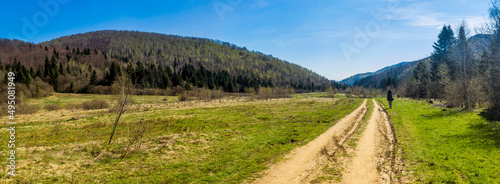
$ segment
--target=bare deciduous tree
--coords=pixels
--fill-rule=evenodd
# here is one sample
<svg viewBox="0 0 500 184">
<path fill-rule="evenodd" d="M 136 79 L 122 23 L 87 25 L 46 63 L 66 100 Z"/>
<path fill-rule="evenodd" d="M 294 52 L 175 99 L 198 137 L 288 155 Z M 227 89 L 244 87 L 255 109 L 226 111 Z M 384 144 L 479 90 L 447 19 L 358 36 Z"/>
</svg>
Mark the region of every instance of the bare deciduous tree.
<svg viewBox="0 0 500 184">
<path fill-rule="evenodd" d="M 110 110 L 115 113 L 116 113 L 116 115 L 113 130 L 110 136 L 110 138 L 108 144 L 108 146 L 111 142 L 115 132 L 118 124 L 121 117 L 125 112 L 129 110 L 132 105 L 132 102 L 131 95 L 134 88 L 132 82 L 125 72 L 122 72 L 116 79 L 112 85 L 112 90 L 113 94 L 117 96 L 116 105 Z"/>
</svg>

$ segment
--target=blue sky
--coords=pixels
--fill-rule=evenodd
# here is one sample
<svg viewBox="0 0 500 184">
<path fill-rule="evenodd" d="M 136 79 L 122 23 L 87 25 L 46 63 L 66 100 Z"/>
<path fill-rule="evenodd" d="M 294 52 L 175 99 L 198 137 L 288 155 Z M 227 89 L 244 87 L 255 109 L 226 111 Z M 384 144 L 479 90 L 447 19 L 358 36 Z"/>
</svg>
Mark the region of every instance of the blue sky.
<svg viewBox="0 0 500 184">
<path fill-rule="evenodd" d="M 332 80 L 340 80 L 357 73 L 374 71 L 384 67 L 404 61 L 411 61 L 426 57 L 432 52 L 432 43 L 436 41 L 440 28 L 444 24 L 450 24 L 456 28 L 463 19 L 467 20 L 471 36 L 477 32 L 473 29 L 483 24 L 488 14 L 489 0 L 311 0 L 179 0 L 143 1 L 93 0 L 82 1 L 72 0 L 20 0 L 4 2 L 0 9 L 1 24 L 0 38 L 18 39 L 37 43 L 62 36 L 104 29 L 133 30 L 199 37 L 222 40 L 246 47 L 251 50 L 259 51 L 308 68 Z"/>
</svg>

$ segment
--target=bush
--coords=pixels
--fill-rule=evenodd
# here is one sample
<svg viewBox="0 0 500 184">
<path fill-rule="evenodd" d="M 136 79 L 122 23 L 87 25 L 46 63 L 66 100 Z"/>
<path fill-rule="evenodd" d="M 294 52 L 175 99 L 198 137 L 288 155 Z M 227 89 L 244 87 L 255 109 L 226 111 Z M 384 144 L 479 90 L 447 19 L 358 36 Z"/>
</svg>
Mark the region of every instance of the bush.
<svg viewBox="0 0 500 184">
<path fill-rule="evenodd" d="M 281 88 L 277 87 L 275 88 L 268 87 L 264 88 L 259 88 L 257 95 L 254 97 L 262 99 L 281 98 L 287 98 L 291 97 L 291 95 L 295 93 L 294 89 L 290 88 Z"/>
<path fill-rule="evenodd" d="M 36 105 L 35 105 L 21 104 L 23 105 L 19 105 L 16 109 L 16 114 L 33 114 L 39 111 L 37 110 L 40 110 L 40 106 Z"/>
<path fill-rule="evenodd" d="M 175 95 L 184 93 L 185 91 L 185 89 L 181 86 L 174 86 L 176 87 L 168 88 L 166 89 L 166 93 L 171 96 L 175 96 Z"/>
<path fill-rule="evenodd" d="M 47 104 L 44 108 L 48 111 L 52 111 L 59 110 L 62 108 L 59 106 L 54 104 L 50 104 L 48 106 Z"/>
<path fill-rule="evenodd" d="M 182 94 L 176 94 L 178 95 L 175 95 L 179 97 L 179 101 L 187 101 L 189 98 L 187 94 L 187 92 L 183 92 Z"/>
<path fill-rule="evenodd" d="M 108 102 L 104 100 L 100 99 L 96 99 L 92 100 L 88 100 L 83 102 L 81 106 L 85 110 L 101 109 L 108 108 L 110 106 Z"/>
<path fill-rule="evenodd" d="M 65 107 L 65 109 L 71 110 L 75 109 L 79 109 L 83 107 L 82 106 L 81 104 L 67 104 Z"/>
<path fill-rule="evenodd" d="M 187 91 L 187 97 L 194 97 L 195 98 L 199 100 L 205 100 L 209 101 L 211 100 L 223 98 L 224 94 L 221 90 L 216 90 L 214 89 L 212 90 L 204 88 L 196 88 L 191 91 Z M 189 98 L 185 98 L 187 99 Z M 182 98 L 182 95 L 181 96 Z"/>
</svg>

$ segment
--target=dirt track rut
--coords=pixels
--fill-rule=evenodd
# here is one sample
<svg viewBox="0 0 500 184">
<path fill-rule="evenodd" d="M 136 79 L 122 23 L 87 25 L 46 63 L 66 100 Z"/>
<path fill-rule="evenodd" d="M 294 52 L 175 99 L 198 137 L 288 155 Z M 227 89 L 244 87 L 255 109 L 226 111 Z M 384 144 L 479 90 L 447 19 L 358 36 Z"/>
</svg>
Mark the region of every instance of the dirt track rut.
<svg viewBox="0 0 500 184">
<path fill-rule="evenodd" d="M 341 120 L 314 140 L 303 146 L 293 150 L 285 157 L 284 161 L 275 165 L 271 166 L 269 170 L 265 172 L 264 176 L 254 181 L 257 184 L 281 184 L 306 183 L 315 178 L 310 177 L 315 175 L 315 173 L 319 171 L 321 167 L 328 162 L 328 154 L 323 152 L 335 152 L 337 144 L 341 145 L 350 138 L 345 136 L 350 132 L 355 124 L 359 124 L 367 109 L 365 100 L 361 106 Z"/>
<path fill-rule="evenodd" d="M 313 180 L 322 175 L 322 168 L 327 164 L 335 161 L 334 156 L 340 152 L 344 151 L 345 144 L 351 137 L 358 130 L 367 111 L 367 99 L 358 108 L 318 137 L 304 146 L 295 149 L 288 154 L 283 161 L 270 167 L 263 175 L 263 177 L 257 179 L 252 183 L 261 184 L 278 184 L 309 183 Z M 374 110 L 366 128 L 358 142 L 355 152 L 354 158 L 346 166 L 347 168 L 343 175 L 341 183 L 391 183 L 391 179 L 393 175 L 391 168 L 394 162 L 394 145 L 395 143 L 393 129 L 382 107 L 381 108 L 373 99 Z M 335 183 L 332 181 L 327 181 L 323 183 Z"/>
</svg>

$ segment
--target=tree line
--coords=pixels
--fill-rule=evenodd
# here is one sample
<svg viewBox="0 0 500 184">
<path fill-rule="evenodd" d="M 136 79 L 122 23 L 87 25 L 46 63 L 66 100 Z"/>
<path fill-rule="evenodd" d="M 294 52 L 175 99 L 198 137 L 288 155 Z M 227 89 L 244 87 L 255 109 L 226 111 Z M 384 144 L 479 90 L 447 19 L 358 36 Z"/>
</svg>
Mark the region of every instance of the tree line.
<svg viewBox="0 0 500 184">
<path fill-rule="evenodd" d="M 499 0 L 492 2 L 492 6 L 489 11 L 489 17 L 492 23 L 488 24 L 484 32 L 488 34 L 489 45 L 482 47 L 482 54 L 476 57 L 473 51 L 471 43 L 468 39 L 469 30 L 465 21 L 459 26 L 456 34 L 450 25 L 444 25 L 438 37 L 438 39 L 433 45 L 434 50 L 430 58 L 419 62 L 413 69 L 411 78 L 401 82 L 398 86 L 399 93 L 407 97 L 445 99 L 450 105 L 465 108 L 473 108 L 482 104 L 486 104 L 490 106 L 490 111 L 500 112 L 500 15 Z"/>
</svg>

